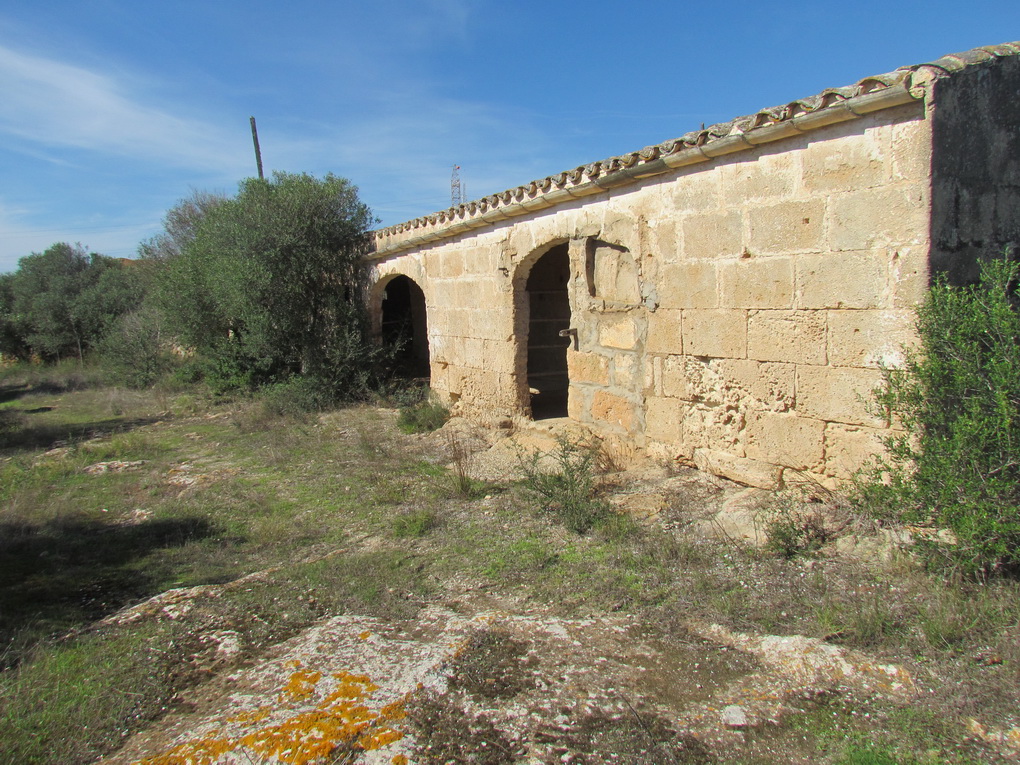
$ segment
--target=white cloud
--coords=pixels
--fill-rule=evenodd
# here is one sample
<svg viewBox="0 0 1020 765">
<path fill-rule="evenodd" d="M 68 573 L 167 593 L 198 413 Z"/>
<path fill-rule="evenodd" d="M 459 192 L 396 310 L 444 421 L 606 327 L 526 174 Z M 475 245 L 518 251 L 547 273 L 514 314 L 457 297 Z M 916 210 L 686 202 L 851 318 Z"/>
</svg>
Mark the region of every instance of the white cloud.
<svg viewBox="0 0 1020 765">
<path fill-rule="evenodd" d="M 244 158 L 237 141 L 228 139 L 220 130 L 199 120 L 176 116 L 167 111 L 147 105 L 132 96 L 120 82 L 104 74 L 58 61 L 22 53 L 0 44 L 0 131 L 37 147 L 82 149 L 116 155 L 147 159 L 182 167 L 220 168 L 235 175 Z"/>
</svg>

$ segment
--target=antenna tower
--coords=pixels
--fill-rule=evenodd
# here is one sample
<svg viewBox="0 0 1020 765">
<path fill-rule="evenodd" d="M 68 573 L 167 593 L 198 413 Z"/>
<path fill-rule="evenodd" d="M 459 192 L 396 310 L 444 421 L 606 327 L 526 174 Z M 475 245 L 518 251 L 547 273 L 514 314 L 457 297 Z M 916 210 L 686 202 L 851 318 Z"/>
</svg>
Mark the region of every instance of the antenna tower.
<svg viewBox="0 0 1020 765">
<path fill-rule="evenodd" d="M 455 164 L 452 169 L 451 182 L 451 205 L 455 207 L 463 203 L 462 187 L 459 172 L 460 166 Z"/>
</svg>

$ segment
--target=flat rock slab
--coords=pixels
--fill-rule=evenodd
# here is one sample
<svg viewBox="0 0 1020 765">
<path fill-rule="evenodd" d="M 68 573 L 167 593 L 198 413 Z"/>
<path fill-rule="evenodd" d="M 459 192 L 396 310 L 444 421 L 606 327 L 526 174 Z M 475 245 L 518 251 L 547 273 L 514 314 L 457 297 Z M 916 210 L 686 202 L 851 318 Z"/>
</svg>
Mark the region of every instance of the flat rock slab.
<svg viewBox="0 0 1020 765">
<path fill-rule="evenodd" d="M 213 680 L 184 702 L 192 709 L 170 715 L 154 729 L 138 735 L 106 762 L 150 765 L 357 762 L 398 764 L 425 761 L 564 762 L 611 752 L 629 762 L 658 762 L 704 754 L 740 739 L 741 730 L 787 714 L 786 699 L 849 684 L 898 695 L 913 689 L 909 677 L 899 668 L 870 664 L 865 658 L 808 638 L 742 635 L 707 625 L 678 635 L 652 632 L 629 616 L 610 615 L 569 620 L 538 610 L 516 612 L 459 601 L 424 610 L 415 621 L 388 623 L 354 614 L 331 618 L 280 645 L 253 666 Z M 724 710 L 736 704 L 742 716 L 738 727 Z"/>
</svg>

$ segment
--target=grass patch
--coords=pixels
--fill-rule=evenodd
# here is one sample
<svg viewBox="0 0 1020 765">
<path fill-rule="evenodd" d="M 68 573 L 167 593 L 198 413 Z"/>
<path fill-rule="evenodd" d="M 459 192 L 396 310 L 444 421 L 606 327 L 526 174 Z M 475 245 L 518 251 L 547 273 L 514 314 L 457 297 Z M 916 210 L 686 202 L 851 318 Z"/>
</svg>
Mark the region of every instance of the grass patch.
<svg viewBox="0 0 1020 765">
<path fill-rule="evenodd" d="M 434 510 L 428 509 L 419 509 L 402 513 L 394 518 L 392 524 L 393 533 L 397 538 L 418 537 L 423 537 L 438 525 L 438 517 Z"/>
<path fill-rule="evenodd" d="M 401 431 L 408 434 L 433 432 L 443 426 L 449 420 L 449 411 L 440 404 L 428 401 L 422 401 L 409 406 L 401 408 L 397 423 Z"/>
</svg>

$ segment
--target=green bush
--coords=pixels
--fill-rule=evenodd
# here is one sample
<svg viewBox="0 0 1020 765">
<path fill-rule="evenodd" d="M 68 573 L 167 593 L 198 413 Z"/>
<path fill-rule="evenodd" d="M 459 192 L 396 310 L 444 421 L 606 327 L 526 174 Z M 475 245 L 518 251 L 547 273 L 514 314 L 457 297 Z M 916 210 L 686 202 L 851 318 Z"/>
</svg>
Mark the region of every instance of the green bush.
<svg viewBox="0 0 1020 765">
<path fill-rule="evenodd" d="M 588 441 L 573 441 L 560 436 L 556 450 L 547 454 L 537 453 L 528 458 L 521 458 L 525 489 L 539 499 L 544 509 L 570 530 L 582 534 L 601 522 L 609 515 L 610 511 L 606 502 L 598 496 L 598 472 L 602 454 L 598 445 Z"/>
<path fill-rule="evenodd" d="M 115 382 L 131 388 L 145 388 L 153 385 L 173 369 L 177 362 L 163 328 L 163 315 L 154 305 L 144 305 L 138 309 L 120 316 L 100 341 L 97 348 L 100 362 Z"/>
<path fill-rule="evenodd" d="M 1019 265 L 1008 255 L 983 263 L 979 284 L 960 287 L 938 278 L 916 316 L 921 345 L 918 352 L 909 354 L 904 368 L 890 371 L 878 402 L 905 427 L 905 435 L 890 440 L 885 482 L 873 481 L 864 488 L 863 496 L 879 513 L 903 522 L 933 525 L 953 531 L 955 543 L 926 542 L 931 560 L 942 559 L 968 575 L 982 576 L 1020 569 L 1020 325 L 1016 292 Z"/>
</svg>

